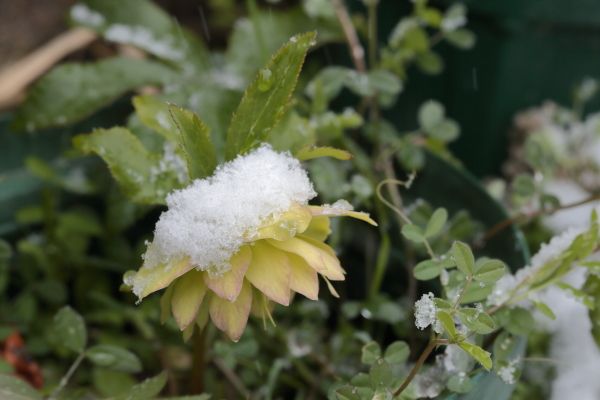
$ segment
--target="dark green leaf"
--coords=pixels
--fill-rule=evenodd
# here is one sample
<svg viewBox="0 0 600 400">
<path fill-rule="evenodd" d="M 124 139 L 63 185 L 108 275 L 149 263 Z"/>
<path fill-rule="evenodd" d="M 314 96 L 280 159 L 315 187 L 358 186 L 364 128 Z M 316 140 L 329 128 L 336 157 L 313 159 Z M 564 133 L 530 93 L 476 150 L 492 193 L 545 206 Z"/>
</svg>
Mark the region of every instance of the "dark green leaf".
<svg viewBox="0 0 600 400">
<path fill-rule="evenodd" d="M 594 307 L 589 310 L 590 321 L 592 322 L 592 326 L 591 331 L 597 345 L 600 347 L 600 277 L 596 275 L 590 274 L 587 279 L 582 289 L 586 293 L 594 299 Z"/>
<path fill-rule="evenodd" d="M 450 337 L 450 338 L 454 338 L 457 336 L 457 332 L 454 321 L 451 315 L 447 311 L 441 310 L 437 312 L 437 317 L 440 322 Z"/>
<path fill-rule="evenodd" d="M 78 353 L 84 352 L 87 340 L 87 333 L 85 323 L 82 317 L 74 310 L 68 306 L 64 306 L 54 317 L 52 327 L 53 334 L 56 338 L 60 338 L 61 344 L 66 348 Z"/>
<path fill-rule="evenodd" d="M 492 332 L 497 328 L 493 320 L 488 314 L 481 310 L 473 308 L 465 308 L 460 310 L 458 314 L 461 321 L 468 329 L 476 333 L 481 334 L 487 334 Z"/>
<path fill-rule="evenodd" d="M 57 126 L 64 126 L 84 119 L 102 107 L 107 105 L 128 91 L 144 85 L 164 83 L 174 77 L 174 71 L 163 65 L 152 61 L 123 58 L 111 58 L 92 64 L 80 64 L 68 63 L 57 66 L 32 86 L 28 94 L 25 102 L 15 116 L 13 124 L 16 129 L 30 131 Z"/>
<path fill-rule="evenodd" d="M 392 364 L 400 364 L 405 362 L 408 358 L 410 354 L 410 349 L 405 341 L 396 341 L 388 346 L 384 354 L 384 358 L 387 363 Z"/>
<path fill-rule="evenodd" d="M 372 364 L 381 357 L 381 348 L 377 342 L 371 341 L 366 344 L 362 347 L 361 354 L 361 361 L 365 364 L 371 365 Z"/>
<path fill-rule="evenodd" d="M 215 149 L 211 141 L 208 127 L 191 111 L 172 105 L 169 109 L 172 121 L 175 123 L 179 132 L 178 141 L 186 157 L 189 175 L 191 179 L 203 178 L 212 174 L 217 164 L 217 159 Z"/>
<path fill-rule="evenodd" d="M 246 152 L 261 142 L 267 139 L 270 131 L 277 123 L 289 108 L 290 99 L 295 87 L 303 63 L 308 50 L 314 43 L 315 33 L 311 32 L 292 37 L 288 43 L 283 46 L 279 50 L 267 64 L 264 68 L 271 72 L 267 83 L 259 74 L 246 90 L 239 106 L 233 117 L 227 134 L 226 159 L 233 159 L 236 155 Z"/>
<path fill-rule="evenodd" d="M 44 397 L 20 378 L 12 375 L 7 375 L 0 373 L 0 398 L 8 400 L 42 400 Z"/>
<path fill-rule="evenodd" d="M 92 347 L 86 351 L 86 357 L 97 366 L 104 367 L 123 372 L 136 373 L 141 372 L 141 363 L 137 356 L 131 352 L 123 348 L 112 345 L 104 345 L 100 344 Z"/>
<path fill-rule="evenodd" d="M 371 382 L 372 388 L 384 388 L 388 387 L 392 385 L 394 381 L 394 376 L 391 368 L 389 364 L 383 359 L 379 359 L 371 365 L 369 374 Z"/>
<path fill-rule="evenodd" d="M 116 397 L 114 400 L 147 400 L 152 398 L 156 396 L 161 392 L 165 385 L 167 381 L 167 372 L 162 372 L 162 373 L 154 377 L 146 379 L 142 383 L 135 385 L 127 392 Z"/>
<path fill-rule="evenodd" d="M 70 17 L 73 23 L 89 28 L 103 35 L 105 39 L 119 43 L 132 45 L 158 57 L 178 64 L 183 69 L 204 70 L 208 65 L 208 55 L 203 43 L 175 20 L 151 1 L 143 0 L 129 0 L 124 2 L 117 0 L 82 0 L 71 9 Z"/>
</svg>

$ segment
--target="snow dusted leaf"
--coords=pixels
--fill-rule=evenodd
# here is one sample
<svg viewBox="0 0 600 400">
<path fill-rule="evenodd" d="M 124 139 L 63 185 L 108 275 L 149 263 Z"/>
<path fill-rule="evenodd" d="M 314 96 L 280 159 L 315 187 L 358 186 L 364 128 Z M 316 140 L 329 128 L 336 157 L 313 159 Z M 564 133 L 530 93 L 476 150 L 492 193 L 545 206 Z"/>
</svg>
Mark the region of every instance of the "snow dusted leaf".
<svg viewBox="0 0 600 400">
<path fill-rule="evenodd" d="M 171 119 L 175 124 L 179 133 L 177 139 L 185 156 L 189 173 L 191 179 L 204 178 L 212 174 L 217 164 L 217 159 L 215 149 L 211 141 L 208 127 L 192 112 L 176 106 L 172 105 L 169 108 Z"/>
<path fill-rule="evenodd" d="M 226 158 L 231 160 L 238 154 L 246 152 L 267 138 L 271 130 L 279 121 L 288 109 L 291 96 L 295 88 L 301 68 L 308 50 L 314 44 L 316 33 L 310 32 L 292 37 L 284 46 L 283 45 L 256 77 L 247 89 L 232 119 L 227 135 Z"/>
<path fill-rule="evenodd" d="M 204 44 L 195 36 L 182 27 L 170 16 L 151 1 L 145 0 L 130 0 L 126 1 L 112 0 L 82 0 L 77 4 L 73 6 L 70 13 L 70 19 L 72 23 L 92 29 L 100 34 L 107 40 L 118 43 L 133 45 L 159 58 L 171 61 L 185 70 L 201 71 L 206 69 L 208 57 Z"/>
<path fill-rule="evenodd" d="M 600 346 L 600 276 L 590 274 L 582 290 L 594 300 L 593 306 L 589 311 L 590 321 L 592 321 L 592 329 L 591 327 L 592 334 L 599 348 Z"/>
<path fill-rule="evenodd" d="M 106 162 L 112 174 L 126 194 L 134 201 L 146 204 L 163 204 L 166 194 L 181 185 L 175 171 L 165 168 L 158 155 L 150 152 L 145 148 L 138 138 L 125 128 L 116 127 L 109 129 L 98 129 L 88 135 L 79 135 L 74 138 L 74 146 L 86 153 L 94 152 Z"/>
<path fill-rule="evenodd" d="M 68 63 L 59 65 L 34 84 L 27 96 L 25 103 L 17 112 L 13 123 L 14 129 L 30 131 L 52 127 L 68 125 L 82 120 L 113 101 L 128 91 L 145 85 L 160 84 L 171 79 L 174 75 L 174 70 L 153 61 L 121 58 L 112 58 L 92 64 L 86 64 Z"/>
</svg>

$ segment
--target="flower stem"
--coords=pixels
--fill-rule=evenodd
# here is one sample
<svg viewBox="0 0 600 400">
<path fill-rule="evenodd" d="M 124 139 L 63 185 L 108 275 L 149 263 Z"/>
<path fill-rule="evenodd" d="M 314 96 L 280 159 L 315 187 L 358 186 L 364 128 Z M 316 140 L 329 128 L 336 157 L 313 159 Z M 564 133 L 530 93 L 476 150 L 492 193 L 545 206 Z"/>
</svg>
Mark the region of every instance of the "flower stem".
<svg viewBox="0 0 600 400">
<path fill-rule="evenodd" d="M 436 337 L 433 337 L 419 357 L 417 361 L 401 385 L 393 394 L 394 398 L 405 390 L 415 377 L 429 356 L 432 352 L 438 345 L 444 343 L 439 341 Z"/>
<path fill-rule="evenodd" d="M 56 399 L 58 395 L 67 385 L 69 381 L 85 357 L 85 352 L 81 352 L 72 364 L 65 375 L 61 379 L 59 384 L 52 392 L 48 399 L 48 400 L 52 400 Z"/>
</svg>

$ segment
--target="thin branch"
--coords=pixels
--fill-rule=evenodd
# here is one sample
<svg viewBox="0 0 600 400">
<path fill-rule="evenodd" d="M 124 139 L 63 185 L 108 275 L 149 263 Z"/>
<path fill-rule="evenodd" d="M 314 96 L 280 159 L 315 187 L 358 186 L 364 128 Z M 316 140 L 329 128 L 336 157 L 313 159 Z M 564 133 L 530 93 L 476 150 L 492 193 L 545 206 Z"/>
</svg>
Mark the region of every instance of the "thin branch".
<svg viewBox="0 0 600 400">
<path fill-rule="evenodd" d="M 67 55 L 88 45 L 98 36 L 90 30 L 83 28 L 74 28 L 57 36 L 22 59 L 0 71 L 0 108 L 4 108 L 15 105 L 19 102 L 26 87 L 59 61 Z"/>
<path fill-rule="evenodd" d="M 585 199 L 564 205 L 558 206 L 549 210 L 540 209 L 532 213 L 521 213 L 500 222 L 495 225 L 486 232 L 483 238 L 484 242 L 488 240 L 506 228 L 522 220 L 530 220 L 543 215 L 551 215 L 557 212 L 587 204 L 596 201 L 600 201 L 600 194 L 595 194 Z"/>
<path fill-rule="evenodd" d="M 361 44 L 354 26 L 350 18 L 348 11 L 343 2 L 343 0 L 332 0 L 337 18 L 342 28 L 347 41 L 352 59 L 356 69 L 361 73 L 366 73 L 367 70 L 365 60 L 365 51 Z"/>
<path fill-rule="evenodd" d="M 85 357 L 85 352 L 81 352 L 70 367 L 66 374 L 62 377 L 60 381 L 58 386 L 54 389 L 48 399 L 48 400 L 52 400 L 56 399 L 58 395 L 67 385 L 73 375 Z"/>
<path fill-rule="evenodd" d="M 438 345 L 446 343 L 436 339 L 433 337 L 425 349 L 421 354 L 409 374 L 405 379 L 401 385 L 393 394 L 394 397 L 397 396 L 405 390 L 415 377 L 429 356 L 432 352 Z"/>
</svg>

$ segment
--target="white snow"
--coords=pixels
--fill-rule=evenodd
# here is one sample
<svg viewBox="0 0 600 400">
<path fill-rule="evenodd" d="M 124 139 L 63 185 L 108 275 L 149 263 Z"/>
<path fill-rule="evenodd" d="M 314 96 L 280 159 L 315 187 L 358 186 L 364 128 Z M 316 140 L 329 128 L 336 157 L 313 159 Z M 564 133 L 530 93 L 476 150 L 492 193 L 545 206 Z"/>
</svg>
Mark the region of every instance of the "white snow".
<svg viewBox="0 0 600 400">
<path fill-rule="evenodd" d="M 433 300 L 434 296 L 433 292 L 430 292 L 422 295 L 421 299 L 415 302 L 415 324 L 418 329 L 422 330 L 426 328 L 431 325 L 437 333 L 441 333 L 441 327 L 439 322 L 437 319 L 437 308 Z"/>
<path fill-rule="evenodd" d="M 265 218 L 287 211 L 293 203 L 306 205 L 316 194 L 306 172 L 298 161 L 288 153 L 276 153 L 270 146 L 264 145 L 255 151 L 237 158 L 219 167 L 213 176 L 192 182 L 188 187 L 173 192 L 167 196 L 168 211 L 163 212 L 156 225 L 154 239 L 144 256 L 144 267 L 151 268 L 187 256 L 197 270 L 206 270 L 215 274 L 223 273 L 230 268 L 229 260 L 245 242 L 249 242 Z M 134 287 L 134 292 L 139 292 L 144 288 Z"/>
<path fill-rule="evenodd" d="M 584 227 L 589 225 L 589 220 L 592 210 L 596 207 L 600 210 L 599 202 L 582 205 L 574 208 L 562 210 L 552 215 L 544 217 L 544 224 L 554 232 L 561 232 L 569 228 L 575 227 L 579 228 Z M 576 202 L 587 198 L 591 195 L 575 182 L 564 179 L 559 179 L 548 182 L 545 186 L 547 192 L 554 195 L 560 200 L 561 204 L 567 204 Z M 600 157 L 600 148 L 598 150 Z"/>
<path fill-rule="evenodd" d="M 70 11 L 70 15 L 73 20 L 74 21 L 86 26 L 93 27 L 98 27 L 103 25 L 106 19 L 99 13 L 94 10 L 90 9 L 86 4 L 78 3 L 73 6 Z"/>
<path fill-rule="evenodd" d="M 161 40 L 155 37 L 151 31 L 142 26 L 129 26 L 121 24 L 112 24 L 105 30 L 104 35 L 106 39 L 118 43 L 131 44 L 147 51 L 157 56 L 173 60 L 181 60 L 184 55 L 182 51 L 176 48 L 174 43 L 168 38 Z"/>
</svg>

